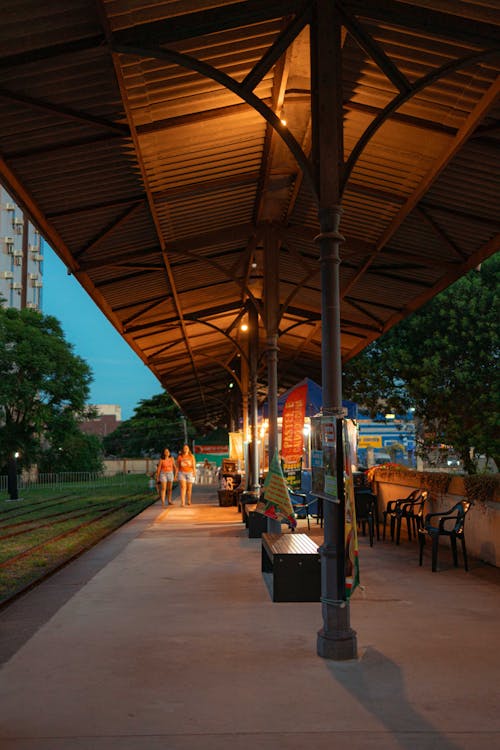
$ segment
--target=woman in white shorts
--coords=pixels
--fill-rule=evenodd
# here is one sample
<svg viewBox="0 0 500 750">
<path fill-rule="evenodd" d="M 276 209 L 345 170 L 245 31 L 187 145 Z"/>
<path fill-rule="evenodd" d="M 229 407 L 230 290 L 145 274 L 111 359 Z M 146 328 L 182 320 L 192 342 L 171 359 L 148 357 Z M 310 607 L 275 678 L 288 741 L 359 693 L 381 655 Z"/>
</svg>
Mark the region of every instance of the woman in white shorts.
<svg viewBox="0 0 500 750">
<path fill-rule="evenodd" d="M 196 471 L 196 464 L 195 459 L 190 450 L 189 445 L 185 444 L 182 449 L 177 458 L 177 476 L 180 488 L 181 506 L 187 505 L 191 505 L 192 490 L 192 486 L 195 481 Z"/>
<path fill-rule="evenodd" d="M 157 467 L 156 480 L 161 483 L 161 497 L 162 505 L 165 506 L 165 499 L 167 496 L 168 505 L 173 505 L 172 494 L 173 482 L 177 473 L 175 462 L 168 448 L 165 448 Z"/>
</svg>

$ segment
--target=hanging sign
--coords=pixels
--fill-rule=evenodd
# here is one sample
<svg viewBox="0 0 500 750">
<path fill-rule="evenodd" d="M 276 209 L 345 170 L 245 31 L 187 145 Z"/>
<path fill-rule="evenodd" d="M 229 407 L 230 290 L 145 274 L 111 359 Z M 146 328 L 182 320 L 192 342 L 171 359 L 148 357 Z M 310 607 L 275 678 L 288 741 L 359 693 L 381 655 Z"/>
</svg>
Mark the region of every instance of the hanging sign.
<svg viewBox="0 0 500 750">
<path fill-rule="evenodd" d="M 299 462 L 302 458 L 304 447 L 304 436 L 303 432 L 306 408 L 307 394 L 307 383 L 293 389 L 287 398 L 282 413 L 282 441 L 281 452 L 282 460 L 287 464 L 293 464 Z"/>
<path fill-rule="evenodd" d="M 300 459 L 299 461 L 291 463 L 283 462 L 282 470 L 287 484 L 290 489 L 300 490 L 301 486 L 302 463 Z"/>
</svg>

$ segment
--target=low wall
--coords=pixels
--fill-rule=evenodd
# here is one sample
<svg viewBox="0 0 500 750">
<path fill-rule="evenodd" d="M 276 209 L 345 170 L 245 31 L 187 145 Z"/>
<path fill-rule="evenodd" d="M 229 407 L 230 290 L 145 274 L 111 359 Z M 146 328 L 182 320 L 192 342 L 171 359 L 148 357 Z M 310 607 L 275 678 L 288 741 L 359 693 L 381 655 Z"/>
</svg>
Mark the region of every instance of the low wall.
<svg viewBox="0 0 500 750">
<path fill-rule="evenodd" d="M 148 458 L 142 458 L 138 459 L 130 458 L 124 458 L 122 459 L 107 459 L 103 461 L 105 476 L 114 476 L 117 474 L 140 474 L 151 475 L 155 473 L 158 462 L 158 459 Z M 197 471 L 196 482 L 203 484 L 212 484 L 216 482 L 217 474 L 217 467 L 215 463 L 209 462 L 208 470 L 199 464 L 197 464 Z"/>
<path fill-rule="evenodd" d="M 128 458 L 124 458 L 122 459 L 107 459 L 103 461 L 104 467 L 104 472 L 105 476 L 111 476 L 122 473 L 125 474 L 149 474 L 154 473 L 159 459 L 145 458 L 134 459 Z"/>
<path fill-rule="evenodd" d="M 500 568 L 500 502 L 486 502 L 478 501 L 471 507 L 467 516 L 465 528 L 465 536 L 468 554 Z M 425 513 L 439 512 L 448 509 L 462 499 L 466 498 L 465 486 L 462 478 L 458 476 L 451 479 L 448 490 L 445 494 L 429 493 L 429 499 L 426 504 Z M 375 481 L 373 486 L 379 501 L 379 511 L 380 517 L 388 501 L 406 497 L 414 489 L 419 489 L 415 483 L 398 477 L 397 481 Z M 449 540 L 443 540 L 443 544 L 449 544 Z"/>
</svg>

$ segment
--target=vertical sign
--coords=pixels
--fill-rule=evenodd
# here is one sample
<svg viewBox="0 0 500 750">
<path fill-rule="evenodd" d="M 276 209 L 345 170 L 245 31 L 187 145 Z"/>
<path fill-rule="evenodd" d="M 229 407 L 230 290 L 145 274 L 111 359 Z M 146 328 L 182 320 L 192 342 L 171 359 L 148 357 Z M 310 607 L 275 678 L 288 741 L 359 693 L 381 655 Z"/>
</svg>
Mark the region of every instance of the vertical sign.
<svg viewBox="0 0 500 750">
<path fill-rule="evenodd" d="M 284 405 L 282 416 L 282 440 L 281 453 L 282 459 L 285 464 L 297 464 L 302 458 L 304 447 L 304 434 L 303 434 L 307 395 L 307 383 L 295 388 L 289 395 Z"/>
<path fill-rule="evenodd" d="M 356 443 L 356 429 L 352 421 L 343 419 L 344 468 L 343 473 L 345 504 L 345 576 L 346 598 L 349 599 L 359 582 L 359 568 L 358 545 L 354 486 L 352 470 L 353 451 Z"/>
</svg>

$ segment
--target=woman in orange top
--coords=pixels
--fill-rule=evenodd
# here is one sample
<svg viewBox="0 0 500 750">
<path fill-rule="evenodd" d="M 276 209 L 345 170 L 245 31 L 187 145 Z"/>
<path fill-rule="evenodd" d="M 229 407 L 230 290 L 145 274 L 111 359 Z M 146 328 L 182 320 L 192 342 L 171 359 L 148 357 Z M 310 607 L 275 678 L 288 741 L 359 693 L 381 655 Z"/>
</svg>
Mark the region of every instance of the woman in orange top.
<svg viewBox="0 0 500 750">
<path fill-rule="evenodd" d="M 178 477 L 180 488 L 181 506 L 185 506 L 185 502 L 191 506 L 192 486 L 195 480 L 196 472 L 196 464 L 195 459 L 190 450 L 189 445 L 185 444 L 182 449 L 177 458 Z"/>
<path fill-rule="evenodd" d="M 161 496 L 162 506 L 165 506 L 165 498 L 167 495 L 168 505 L 173 505 L 172 496 L 172 492 L 173 482 L 177 474 L 175 462 L 168 448 L 165 448 L 157 467 L 156 477 L 156 481 L 161 483 Z"/>
</svg>

